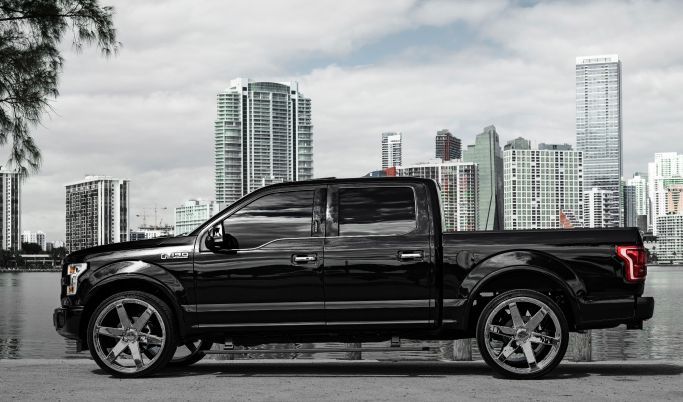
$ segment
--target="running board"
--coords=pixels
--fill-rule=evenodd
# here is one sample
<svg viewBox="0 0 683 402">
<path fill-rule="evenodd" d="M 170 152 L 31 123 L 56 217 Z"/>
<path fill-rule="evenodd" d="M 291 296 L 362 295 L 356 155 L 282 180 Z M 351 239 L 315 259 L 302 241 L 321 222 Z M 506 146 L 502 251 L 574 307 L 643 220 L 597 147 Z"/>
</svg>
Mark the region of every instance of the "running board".
<svg viewBox="0 0 683 402">
<path fill-rule="evenodd" d="M 417 347 L 395 347 L 372 347 L 350 348 L 312 348 L 290 349 L 245 349 L 239 350 L 235 349 L 221 350 L 208 350 L 204 352 L 207 354 L 224 354 L 228 355 L 241 354 L 266 354 L 289 353 L 318 353 L 341 352 L 382 352 L 421 351 L 425 352 L 430 351 L 438 351 L 440 347 L 431 347 L 427 346 Z"/>
</svg>

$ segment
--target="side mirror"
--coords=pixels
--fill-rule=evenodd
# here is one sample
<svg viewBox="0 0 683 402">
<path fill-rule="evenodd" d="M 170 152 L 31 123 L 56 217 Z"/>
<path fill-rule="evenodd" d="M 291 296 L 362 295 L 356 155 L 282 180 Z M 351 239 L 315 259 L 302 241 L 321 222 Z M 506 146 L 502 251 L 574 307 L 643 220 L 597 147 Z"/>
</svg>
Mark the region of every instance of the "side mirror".
<svg viewBox="0 0 683 402">
<path fill-rule="evenodd" d="M 213 251 L 217 251 L 224 248 L 225 240 L 224 232 L 222 223 L 219 223 L 210 228 L 205 240 L 205 244 L 208 249 Z"/>
<path fill-rule="evenodd" d="M 234 250 L 239 248 L 238 243 L 236 238 L 224 232 L 223 225 L 222 223 L 218 223 L 209 230 L 205 239 L 205 246 L 210 250 L 215 252 L 222 251 L 229 251 Z"/>
</svg>

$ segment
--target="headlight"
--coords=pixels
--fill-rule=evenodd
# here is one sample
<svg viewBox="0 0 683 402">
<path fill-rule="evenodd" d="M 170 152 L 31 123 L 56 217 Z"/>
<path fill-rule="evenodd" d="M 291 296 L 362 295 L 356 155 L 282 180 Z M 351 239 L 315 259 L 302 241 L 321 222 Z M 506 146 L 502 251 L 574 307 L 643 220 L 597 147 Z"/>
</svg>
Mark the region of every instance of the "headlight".
<svg viewBox="0 0 683 402">
<path fill-rule="evenodd" d="M 66 294 L 69 296 L 75 295 L 77 291 L 78 279 L 81 274 L 86 271 L 88 267 L 88 263 L 78 263 L 76 264 L 69 264 L 67 267 L 67 285 Z"/>
</svg>

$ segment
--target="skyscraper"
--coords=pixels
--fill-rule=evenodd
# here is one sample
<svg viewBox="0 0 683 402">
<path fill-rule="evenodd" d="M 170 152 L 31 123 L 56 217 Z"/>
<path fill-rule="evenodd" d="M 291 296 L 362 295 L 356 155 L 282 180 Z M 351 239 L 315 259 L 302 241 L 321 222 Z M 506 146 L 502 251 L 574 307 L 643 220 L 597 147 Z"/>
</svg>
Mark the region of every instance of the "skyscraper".
<svg viewBox="0 0 683 402">
<path fill-rule="evenodd" d="M 612 196 L 611 191 L 595 187 L 584 192 L 584 227 L 593 228 L 597 228 L 608 227 L 608 224 L 613 217 L 610 215 L 606 215 L 606 204 L 610 202 Z"/>
<path fill-rule="evenodd" d="M 476 231 L 477 195 L 477 165 L 471 162 L 451 161 L 439 161 L 396 168 L 397 175 L 427 178 L 435 180 L 440 184 L 445 226 L 443 230 L 452 231 Z"/>
<path fill-rule="evenodd" d="M 129 180 L 113 178 L 109 176 L 87 176 L 82 180 L 66 185 L 66 249 L 70 252 L 93 246 L 127 241 L 130 229 L 129 210 Z"/>
<path fill-rule="evenodd" d="M 280 182 L 306 180 L 313 178 L 313 156 L 311 110 L 311 100 L 299 92 L 297 81 L 281 83 L 255 81 L 239 78 L 230 81 L 230 87 L 217 95 L 217 117 L 215 123 L 215 179 L 216 201 L 222 205 L 230 204 L 247 194 L 263 186 Z"/>
<path fill-rule="evenodd" d="M 631 185 L 627 184 L 623 186 L 623 199 L 624 221 L 624 227 L 637 227 L 638 225 L 637 221 L 636 194 L 636 187 Z"/>
<path fill-rule="evenodd" d="M 2 208 L 2 218 L 0 238 L 1 250 L 19 250 L 21 247 L 21 178 L 17 171 L 6 169 L 0 166 L 0 205 Z"/>
<path fill-rule="evenodd" d="M 446 129 L 438 130 L 435 139 L 435 157 L 444 161 L 457 160 L 462 158 L 461 140 L 451 134 L 449 130 Z"/>
<path fill-rule="evenodd" d="M 214 201 L 207 201 L 196 199 L 192 199 L 187 201 L 181 206 L 175 208 L 175 231 L 176 235 L 188 234 L 210 218 L 217 214 L 220 210 L 219 205 Z"/>
<path fill-rule="evenodd" d="M 583 152 L 584 174 L 584 188 L 588 190 L 595 188 L 607 191 L 601 220 L 607 228 L 620 226 L 621 220 L 620 210 L 622 203 L 621 179 L 622 175 L 622 117 L 621 94 L 621 63 L 617 55 L 576 57 L 576 120 L 577 150 Z"/>
<path fill-rule="evenodd" d="M 499 139 L 495 126 L 492 125 L 484 128 L 483 132 L 477 136 L 473 145 L 469 145 L 463 154 L 463 161 L 478 163 L 478 180 L 479 192 L 478 197 L 477 230 L 499 230 L 503 228 L 503 162 Z"/>
<path fill-rule="evenodd" d="M 647 174 L 636 172 L 631 179 L 626 180 L 626 185 L 633 187 L 635 192 L 635 211 L 637 224 L 643 231 L 647 231 L 651 224 L 649 221 L 649 211 L 648 178 Z"/>
<path fill-rule="evenodd" d="M 505 201 L 504 213 L 506 230 L 523 229 L 543 229 L 574 228 L 583 226 L 583 172 L 582 153 L 569 149 L 555 149 L 549 145 L 543 149 L 508 149 L 504 151 Z"/>
<path fill-rule="evenodd" d="M 662 153 L 656 153 L 654 162 L 648 163 L 648 187 L 650 206 L 650 217 L 649 221 L 652 226 L 652 231 L 655 236 L 658 235 L 658 217 L 667 215 L 667 199 L 670 187 L 679 185 L 683 185 L 683 155 L 676 152 L 666 152 Z"/>
<path fill-rule="evenodd" d="M 386 132 L 382 134 L 382 169 L 401 166 L 402 162 L 402 133 Z"/>
</svg>

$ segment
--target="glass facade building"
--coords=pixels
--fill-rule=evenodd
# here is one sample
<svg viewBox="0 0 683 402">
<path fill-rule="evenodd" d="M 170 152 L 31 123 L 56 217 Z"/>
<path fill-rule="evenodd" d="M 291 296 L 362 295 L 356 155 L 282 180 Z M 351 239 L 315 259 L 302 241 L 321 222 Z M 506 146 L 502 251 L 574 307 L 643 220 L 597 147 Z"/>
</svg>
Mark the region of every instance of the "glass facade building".
<svg viewBox="0 0 683 402">
<path fill-rule="evenodd" d="M 499 137 L 494 126 L 489 126 L 484 128 L 483 132 L 477 136 L 473 145 L 469 145 L 463 153 L 463 161 L 478 164 L 478 175 L 477 230 L 503 230 L 503 161 L 501 148 L 499 142 Z"/>
<path fill-rule="evenodd" d="M 386 132 L 382 134 L 382 169 L 401 166 L 402 162 L 402 133 Z"/>
<path fill-rule="evenodd" d="M 583 152 L 584 174 L 584 184 L 586 189 L 596 188 L 607 191 L 601 221 L 607 227 L 619 227 L 622 223 L 621 211 L 622 201 L 621 179 L 623 170 L 622 163 L 622 110 L 621 87 L 621 63 L 617 55 L 576 57 L 576 132 L 577 150 Z"/>
<path fill-rule="evenodd" d="M 279 83 L 271 82 L 261 82 L 239 78 L 231 81 L 229 88 L 217 95 L 217 116 L 214 127 L 215 141 L 215 181 L 216 201 L 221 205 L 228 205 L 254 190 L 273 183 L 313 179 L 313 128 L 311 118 L 311 100 L 300 93 L 296 82 Z"/>
<path fill-rule="evenodd" d="M 130 229 L 129 208 L 129 180 L 113 178 L 109 176 L 86 176 L 83 180 L 66 185 L 66 248 L 68 252 L 73 252 L 81 249 L 95 246 L 128 241 Z"/>
<path fill-rule="evenodd" d="M 477 174 L 477 164 L 455 161 L 435 161 L 433 162 L 396 168 L 397 176 L 406 176 L 426 178 L 435 180 L 441 186 L 441 198 L 445 225 L 444 230 L 451 231 L 472 231 L 476 230 L 477 199 L 478 195 Z"/>
<path fill-rule="evenodd" d="M 582 153 L 578 151 L 545 149 L 513 149 L 504 150 L 504 175 L 505 179 L 504 212 L 506 230 L 525 229 L 545 229 L 574 228 L 583 226 L 583 170 Z"/>
</svg>

